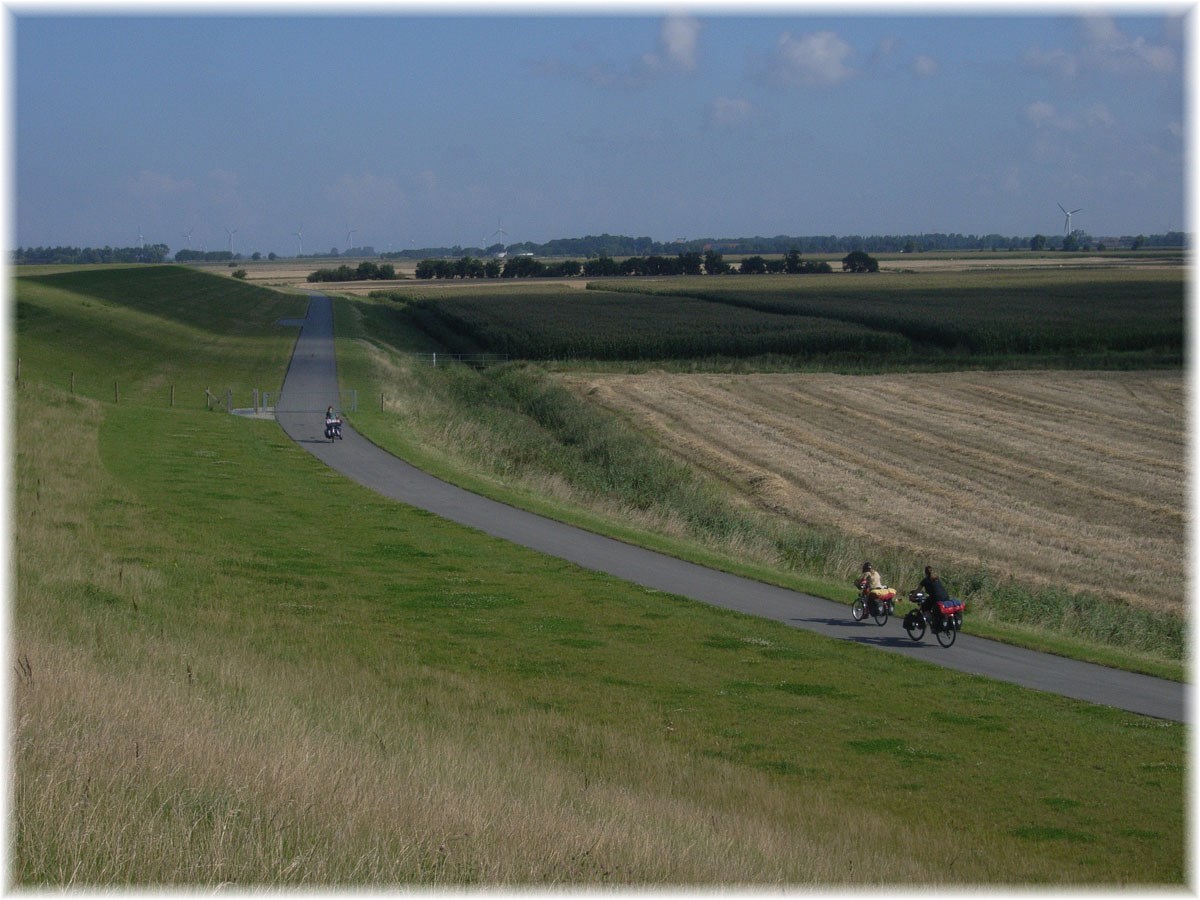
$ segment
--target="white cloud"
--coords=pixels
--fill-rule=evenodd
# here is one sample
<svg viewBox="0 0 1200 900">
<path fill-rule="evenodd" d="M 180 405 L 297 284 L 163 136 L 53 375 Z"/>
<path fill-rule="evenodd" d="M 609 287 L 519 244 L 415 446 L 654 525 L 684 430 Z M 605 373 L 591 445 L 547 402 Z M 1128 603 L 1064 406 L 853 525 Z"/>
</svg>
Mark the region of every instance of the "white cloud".
<svg viewBox="0 0 1200 900">
<path fill-rule="evenodd" d="M 1143 37 L 1130 38 L 1121 31 L 1112 17 L 1097 14 L 1085 17 L 1080 25 L 1085 38 L 1086 52 L 1096 66 L 1107 71 L 1127 74 L 1139 72 L 1165 73 L 1176 69 L 1176 58 L 1174 50 L 1168 46 L 1151 44 Z"/>
<path fill-rule="evenodd" d="M 1026 117 L 1036 126 L 1042 126 L 1052 124 L 1056 119 L 1056 114 L 1054 106 L 1044 101 L 1036 101 L 1026 106 Z"/>
<path fill-rule="evenodd" d="M 752 118 L 754 113 L 754 107 L 751 102 L 743 98 L 732 98 L 720 96 L 714 99 L 710 105 L 710 117 L 713 122 L 719 125 L 730 126 L 745 122 Z"/>
<path fill-rule="evenodd" d="M 699 35 L 702 25 L 693 18 L 680 15 L 670 15 L 663 21 L 660 36 L 660 44 L 669 64 L 687 71 L 695 70 Z"/>
<path fill-rule="evenodd" d="M 1078 61 L 1075 56 L 1062 49 L 1044 50 L 1039 47 L 1034 47 L 1027 51 L 1024 57 L 1025 65 L 1035 70 L 1047 72 L 1052 75 L 1072 80 L 1078 74 L 1079 68 Z"/>
<path fill-rule="evenodd" d="M 1085 120 L 1088 125 L 1101 125 L 1107 127 L 1115 125 L 1116 121 L 1114 116 L 1104 103 L 1096 103 L 1085 112 Z"/>
<path fill-rule="evenodd" d="M 853 76 L 856 71 L 848 64 L 854 52 L 850 46 L 832 31 L 821 31 L 795 37 L 789 32 L 782 33 L 777 43 L 774 70 L 780 78 L 789 83 L 813 85 L 830 85 L 839 83 Z"/>
<path fill-rule="evenodd" d="M 554 59 L 543 62 L 537 66 L 538 70 L 552 77 L 579 78 L 600 87 L 612 87 L 632 89 L 643 87 L 670 72 L 691 72 L 697 68 L 699 36 L 703 26 L 697 19 L 681 15 L 669 15 L 661 22 L 657 49 L 636 54 L 625 66 L 602 60 L 594 63 L 572 62 Z"/>
<path fill-rule="evenodd" d="M 889 35 L 880 40 L 871 57 L 872 63 L 882 62 L 892 57 L 899 47 L 901 43 L 897 37 Z"/>
<path fill-rule="evenodd" d="M 1095 103 L 1079 114 L 1061 113 L 1050 103 L 1043 101 L 1035 101 L 1027 106 L 1025 111 L 1027 119 L 1037 128 L 1067 132 L 1080 130 L 1085 128 L 1100 127 L 1108 128 L 1116 125 L 1116 118 L 1104 103 Z"/>
<path fill-rule="evenodd" d="M 913 62 L 913 70 L 918 76 L 925 77 L 931 77 L 937 74 L 939 67 L 937 61 L 930 57 L 925 55 L 918 55 Z"/>
<path fill-rule="evenodd" d="M 1164 74 L 1176 71 L 1179 65 L 1176 51 L 1170 45 L 1150 43 L 1144 36 L 1131 37 L 1121 30 L 1115 20 L 1107 15 L 1097 14 L 1083 17 L 1078 25 L 1082 46 L 1076 50 L 1060 48 L 1045 50 L 1037 46 L 1025 53 L 1024 62 L 1031 68 L 1068 79 L 1076 78 L 1085 71 L 1095 71 L 1123 75 Z"/>
</svg>

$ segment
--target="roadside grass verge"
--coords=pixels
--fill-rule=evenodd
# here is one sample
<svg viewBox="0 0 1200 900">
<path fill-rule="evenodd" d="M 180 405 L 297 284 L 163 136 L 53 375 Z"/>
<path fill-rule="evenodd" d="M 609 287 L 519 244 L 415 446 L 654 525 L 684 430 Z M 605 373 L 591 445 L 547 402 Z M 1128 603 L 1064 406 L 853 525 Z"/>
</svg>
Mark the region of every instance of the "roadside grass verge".
<svg viewBox="0 0 1200 900">
<path fill-rule="evenodd" d="M 427 470 L 475 490 L 586 527 L 695 561 L 849 603 L 854 595 L 848 578 L 867 557 L 888 573 L 921 572 L 926 559 L 900 547 L 865 541 L 826 527 L 802 527 L 749 505 L 742 497 L 667 456 L 622 419 L 581 399 L 533 364 L 515 363 L 478 372 L 462 366 L 428 368 L 394 351 L 424 351 L 423 338 L 383 304 L 350 299 L 336 303 L 342 381 L 370 387 L 363 393 L 385 397 L 384 410 L 369 404 L 353 416 L 356 427 Z M 953 591 L 968 601 L 967 631 L 1039 649 L 1179 680 L 1184 677 L 1185 625 L 1181 619 L 1082 594 L 1023 585 L 978 568 L 944 572 Z"/>
<path fill-rule="evenodd" d="M 1182 885 L 1185 876 L 1184 727 L 967 676 L 648 590 L 510 545 L 380 497 L 330 472 L 269 423 L 163 404 L 70 395 L 57 385 L 26 378 L 17 389 L 13 521 L 11 883 L 20 887 L 602 886 Z M 235 382 L 260 351 L 241 345 L 217 375 Z M 950 847 L 945 865 L 932 865 L 917 846 Z"/>
</svg>

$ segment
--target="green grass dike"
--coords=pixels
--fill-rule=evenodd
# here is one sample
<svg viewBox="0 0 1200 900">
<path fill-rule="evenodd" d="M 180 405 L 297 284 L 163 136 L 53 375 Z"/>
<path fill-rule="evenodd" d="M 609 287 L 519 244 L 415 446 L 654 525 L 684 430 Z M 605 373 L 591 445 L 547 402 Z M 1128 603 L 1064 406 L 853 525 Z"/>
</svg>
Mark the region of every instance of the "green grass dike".
<svg viewBox="0 0 1200 900">
<path fill-rule="evenodd" d="M 173 267 L 102 270 L 17 280 L 16 352 L 23 369 L 15 392 L 9 881 L 16 888 L 601 886 L 1183 886 L 1185 879 L 1185 727 L 989 681 L 655 592 L 525 550 L 380 497 L 333 473 L 289 440 L 274 423 L 207 410 L 202 391 L 279 386 L 295 333 L 275 323 L 302 310 L 304 300 Z"/>
</svg>

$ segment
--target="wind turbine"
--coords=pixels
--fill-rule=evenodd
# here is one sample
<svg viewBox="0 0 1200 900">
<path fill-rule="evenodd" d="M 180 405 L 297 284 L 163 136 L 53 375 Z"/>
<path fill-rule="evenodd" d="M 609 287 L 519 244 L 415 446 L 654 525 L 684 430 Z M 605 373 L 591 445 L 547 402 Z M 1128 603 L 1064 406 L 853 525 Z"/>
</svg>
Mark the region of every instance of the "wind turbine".
<svg viewBox="0 0 1200 900">
<path fill-rule="evenodd" d="M 357 233 L 355 229 L 348 229 L 347 236 L 347 251 L 354 248 L 353 241 L 353 235 Z"/>
<path fill-rule="evenodd" d="M 142 231 L 139 225 L 138 234 L 138 247 L 144 247 L 145 243 Z"/>
<path fill-rule="evenodd" d="M 502 235 L 506 238 L 508 237 L 507 232 L 502 228 L 500 216 L 498 217 L 497 230 L 484 242 L 488 244 L 495 243 L 495 239 L 497 235 Z M 507 249 L 504 249 L 497 254 L 497 258 L 503 258 L 507 253 Z"/>
<path fill-rule="evenodd" d="M 298 256 L 303 256 L 302 243 L 302 223 L 297 231 L 292 234 L 298 238 L 299 249 L 298 252 Z"/>
<path fill-rule="evenodd" d="M 194 225 L 189 231 L 184 234 L 186 245 L 185 249 L 190 249 L 190 243 L 191 237 L 195 229 Z"/>
<path fill-rule="evenodd" d="M 1065 215 L 1065 233 L 1068 237 L 1071 233 L 1071 219 L 1072 215 L 1082 210 L 1079 208 L 1068 211 L 1059 203 L 1059 207 Z"/>
<path fill-rule="evenodd" d="M 232 230 L 227 227 L 225 227 L 228 237 L 229 247 L 229 251 L 232 256 L 233 252 L 233 235 L 237 233 L 238 229 L 232 229 Z"/>
</svg>

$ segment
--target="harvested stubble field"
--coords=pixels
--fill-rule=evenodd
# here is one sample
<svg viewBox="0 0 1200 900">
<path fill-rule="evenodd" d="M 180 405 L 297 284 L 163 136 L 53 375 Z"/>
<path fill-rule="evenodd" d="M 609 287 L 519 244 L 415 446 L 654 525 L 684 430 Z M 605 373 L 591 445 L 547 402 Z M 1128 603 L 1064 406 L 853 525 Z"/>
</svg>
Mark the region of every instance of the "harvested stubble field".
<svg viewBox="0 0 1200 900">
<path fill-rule="evenodd" d="M 821 374 L 679 375 L 662 373 L 564 376 L 568 383 L 609 408 L 626 413 L 676 453 L 716 477 L 729 480 L 756 504 L 800 522 L 831 526 L 875 543 L 925 555 L 935 566 L 967 565 L 1043 586 L 1063 586 L 1178 614 L 1183 611 L 1185 474 L 1184 377 L 1180 372 L 1077 372 L 1040 371 L 850 376 Z M 916 573 L 884 573 L 905 588 L 915 587 Z"/>
</svg>

